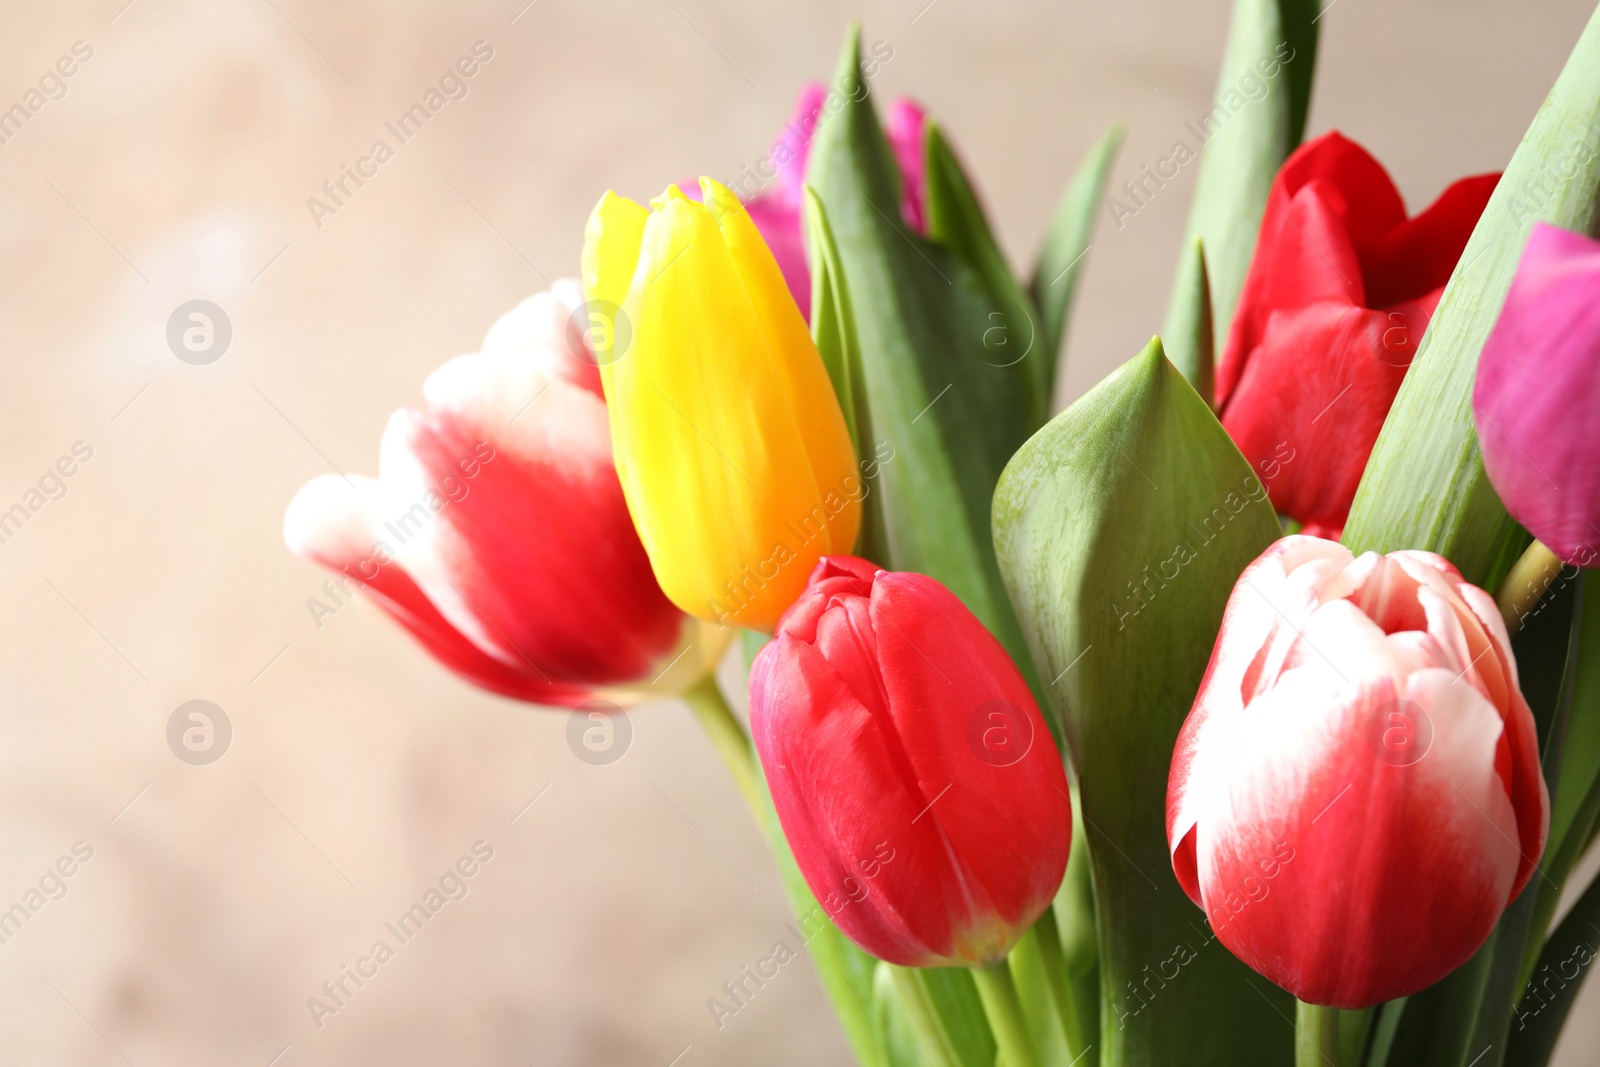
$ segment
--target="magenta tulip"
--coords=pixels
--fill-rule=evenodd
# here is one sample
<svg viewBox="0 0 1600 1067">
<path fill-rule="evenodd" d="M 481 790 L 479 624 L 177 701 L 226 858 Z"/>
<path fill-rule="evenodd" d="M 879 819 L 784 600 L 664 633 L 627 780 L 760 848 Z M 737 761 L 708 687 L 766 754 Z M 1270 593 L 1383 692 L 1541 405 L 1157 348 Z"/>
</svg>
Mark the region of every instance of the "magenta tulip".
<svg viewBox="0 0 1600 1067">
<path fill-rule="evenodd" d="M 866 950 L 890 962 L 911 966 L 976 965 L 998 961 L 1049 905 L 1063 877 L 1071 833 L 1071 813 L 1061 761 L 1033 697 L 1003 648 L 951 591 L 930 577 L 884 570 L 855 557 L 824 557 L 805 591 L 779 622 L 776 638 L 758 654 L 750 679 L 750 726 L 782 827 L 808 885 L 839 928 Z"/>
<path fill-rule="evenodd" d="M 1420 550 L 1355 556 L 1339 544 L 1306 535 L 1281 539 L 1245 569 L 1232 592 L 1205 679 L 1176 745 L 1168 787 L 1167 826 L 1174 870 L 1185 891 L 1205 912 L 1218 938 L 1241 960 L 1307 1003 L 1355 1009 L 1417 992 L 1448 974 L 1476 951 L 1535 870 L 1549 830 L 1549 800 L 1541 773 L 1534 720 L 1520 691 L 1508 634 L 1493 600 L 1440 557 Z"/>
<path fill-rule="evenodd" d="M 1580 566 L 1594 566 L 1600 541 L 1600 336 L 1600 242 L 1539 222 L 1532 231 L 1502 310 L 1479 360 L 1473 400 L 1481 448 L 1489 478 L 1512 515 L 1561 559 Z"/>
<path fill-rule="evenodd" d="M 526 701 L 574 707 L 596 697 L 624 703 L 683 691 L 713 667 L 727 639 L 678 611 L 659 589 L 629 516 L 612 460 L 606 407 L 580 320 L 573 320 L 582 300 L 577 282 L 558 282 L 552 291 L 526 300 L 489 330 L 481 353 L 456 358 L 433 373 L 424 384 L 425 412 L 405 408 L 392 416 L 382 439 L 378 479 L 324 475 L 303 486 L 285 515 L 284 537 L 291 550 L 345 576 L 308 603 L 319 627 L 361 587 L 444 664 L 484 689 Z"/>
</svg>

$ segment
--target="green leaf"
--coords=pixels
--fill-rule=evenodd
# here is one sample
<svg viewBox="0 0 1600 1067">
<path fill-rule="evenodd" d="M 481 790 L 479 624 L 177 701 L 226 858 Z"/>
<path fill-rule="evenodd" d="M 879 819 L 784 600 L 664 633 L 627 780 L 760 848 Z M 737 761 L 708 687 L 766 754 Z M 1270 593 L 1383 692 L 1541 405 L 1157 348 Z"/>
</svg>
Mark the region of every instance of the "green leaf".
<svg viewBox="0 0 1600 1067">
<path fill-rule="evenodd" d="M 859 29 L 851 28 L 835 83 L 844 104 L 820 124 L 808 164 L 808 179 L 826 210 L 854 312 L 865 391 L 854 396 L 858 420 L 864 405 L 870 422 L 879 483 L 865 502 L 883 536 L 881 554 L 872 557 L 886 567 L 929 574 L 949 587 L 1006 646 L 1025 674 L 1029 672 L 1025 649 L 994 559 L 989 523 L 990 500 L 1001 469 L 1026 437 L 1032 390 L 1025 366 L 996 359 L 985 342 L 996 308 L 978 274 L 955 252 L 910 231 L 900 219 L 897 172 L 859 70 Z"/>
<path fill-rule="evenodd" d="M 982 334 L 991 361 L 1002 366 L 1020 365 L 1029 391 L 1027 418 L 1029 433 L 1048 418 L 1055 356 L 1045 341 L 1043 328 L 1030 296 L 1020 287 L 991 231 L 975 192 L 937 123 L 929 123 L 926 135 L 927 212 L 929 236 L 961 257 L 977 273 L 992 308 L 988 315 L 990 326 Z"/>
<path fill-rule="evenodd" d="M 812 276 L 813 293 L 811 323 L 813 336 L 845 416 L 857 457 L 864 462 L 863 479 L 868 497 L 878 487 L 877 472 L 869 457 L 874 447 L 855 317 L 836 243 L 823 204 L 812 187 L 804 187 L 804 215 Z M 887 558 L 881 510 L 869 506 L 864 511 L 856 552 L 868 559 Z"/>
<path fill-rule="evenodd" d="M 1425 548 L 1447 556 L 1471 583 L 1493 590 L 1527 543 L 1527 536 L 1508 515 L 1485 474 L 1475 428 L 1471 397 L 1480 352 L 1501 308 L 1531 227 L 1542 220 L 1573 231 L 1594 232 L 1600 181 L 1600 14 L 1597 10 L 1506 169 L 1452 275 L 1378 439 L 1355 498 L 1342 540 L 1355 551 Z"/>
<path fill-rule="evenodd" d="M 1526 999 L 1518 1008 L 1515 1023 L 1510 1029 L 1506 1063 L 1511 1067 L 1546 1067 L 1584 980 L 1593 969 L 1597 946 L 1595 930 L 1600 928 L 1600 879 L 1587 888 L 1549 939 L 1542 952 L 1535 973 L 1540 980 L 1540 995 Z"/>
<path fill-rule="evenodd" d="M 1079 790 L 1097 901 L 1102 999 L 1099 1048 L 1101 1066 L 1288 1063 L 1293 1050 L 1293 1001 L 1230 955 L 1208 932 L 1203 914 L 1180 889 L 1171 870 L 1165 831 L 1165 788 L 1173 747 L 1205 671 L 1228 596 L 1241 570 L 1277 538 L 1278 524 L 1263 487 L 1204 401 L 1166 359 L 1158 339 L 1050 422 L 1019 451 L 1000 480 L 994 503 L 995 538 L 1003 575 L 1053 704 L 1061 716 Z M 1150 976 L 1174 969 L 1179 977 L 1158 981 Z"/>
<path fill-rule="evenodd" d="M 1552 739 L 1560 744 L 1558 751 L 1547 745 L 1546 759 L 1558 761 L 1559 771 L 1553 780 L 1551 828 L 1539 875 L 1529 887 L 1537 899 L 1515 992 L 1520 992 L 1533 973 L 1563 888 L 1588 844 L 1589 830 L 1600 815 L 1600 574 L 1585 571 L 1571 599 L 1576 601 L 1572 625 L 1575 629 L 1563 681 L 1561 733 Z M 1530 629 L 1550 610 L 1546 609 L 1533 617 Z M 1519 651 L 1518 669 L 1526 679 L 1526 669 Z"/>
<path fill-rule="evenodd" d="M 1483 951 L 1492 950 L 1492 958 L 1479 1003 L 1470 1048 L 1488 1049 L 1481 1067 L 1499 1067 L 1503 1062 L 1511 1013 L 1526 980 L 1524 965 L 1529 941 L 1543 942 L 1544 924 L 1534 933 L 1537 909 L 1547 882 L 1552 891 L 1549 908 L 1554 909 L 1554 899 L 1577 856 L 1546 850 L 1532 879 L 1502 915 L 1489 945 Z M 1548 735 L 1543 746 L 1542 769 L 1550 788 L 1558 788 L 1578 666 L 1583 627 L 1582 586 L 1574 590 L 1564 618 L 1550 628 L 1554 633 L 1535 635 L 1544 638 L 1544 643 L 1560 645 L 1559 666 L 1550 663 L 1549 673 L 1560 679 L 1549 715 Z"/>
<path fill-rule="evenodd" d="M 804 217 L 813 285 L 811 316 L 812 334 L 837 396 L 858 455 L 862 454 L 864 441 L 870 440 L 870 431 L 861 426 L 854 398 L 861 390 L 859 348 L 853 312 L 838 253 L 824 207 L 810 186 L 804 188 Z"/>
<path fill-rule="evenodd" d="M 1094 229 L 1095 220 L 1104 197 L 1111 165 L 1125 134 L 1120 124 L 1114 124 L 1102 135 L 1084 159 L 1058 203 L 1034 268 L 1030 290 L 1043 325 L 1047 372 L 1044 393 L 1053 402 L 1054 384 L 1066 335 L 1073 298 Z"/>
<path fill-rule="evenodd" d="M 1314 71 L 1320 13 L 1318 0 L 1236 0 L 1212 113 L 1188 127 L 1204 147 L 1188 224 L 1187 239 L 1203 238 L 1210 277 L 1215 345 L 1221 350 L 1253 254 L 1269 188 L 1280 166 L 1301 141 Z M 1180 266 L 1163 336 L 1180 334 L 1182 325 L 1176 319 L 1195 288 L 1192 261 L 1186 258 Z M 1180 362 L 1179 368 L 1193 383 L 1198 367 Z"/>
<path fill-rule="evenodd" d="M 1187 293 L 1175 293 L 1162 342 L 1169 358 L 1207 403 L 1214 406 L 1214 341 L 1211 296 L 1203 239 L 1194 237 L 1179 268 L 1179 278 L 1190 287 Z"/>
<path fill-rule="evenodd" d="M 1369 1009 L 1375 1016 L 1371 1041 L 1364 1067 L 1387 1067 L 1399 1023 L 1407 1003 L 1407 998 L 1400 998 Z"/>
</svg>

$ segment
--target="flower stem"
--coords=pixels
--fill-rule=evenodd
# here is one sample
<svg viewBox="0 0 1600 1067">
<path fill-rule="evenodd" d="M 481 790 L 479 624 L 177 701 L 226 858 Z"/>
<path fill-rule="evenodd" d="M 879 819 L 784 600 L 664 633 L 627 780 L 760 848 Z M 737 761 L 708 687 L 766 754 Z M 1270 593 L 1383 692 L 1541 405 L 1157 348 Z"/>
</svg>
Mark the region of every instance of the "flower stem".
<svg viewBox="0 0 1600 1067">
<path fill-rule="evenodd" d="M 722 760 L 760 824 L 764 818 L 754 754 L 748 734 L 725 699 L 713 675 L 709 674 L 682 695 L 691 709 Z"/>
<path fill-rule="evenodd" d="M 1007 961 L 1003 959 L 989 966 L 972 968 L 972 973 L 999 1050 L 1007 1067 L 1041 1067 L 1041 1061 L 1028 1028 Z"/>
<path fill-rule="evenodd" d="M 1066 964 L 1053 906 L 1047 906 L 1034 927 L 1052 996 L 1059 1015 L 1070 1055 L 1076 1056 L 1085 1050 L 1081 1024 L 1073 997 L 1070 975 Z"/>
<path fill-rule="evenodd" d="M 1314 1005 L 1297 1000 L 1296 1033 L 1296 1067 L 1340 1067 L 1341 1044 L 1340 1039 L 1340 1011 L 1336 1008 Z"/>
<path fill-rule="evenodd" d="M 1513 636 L 1520 630 L 1526 617 L 1534 610 L 1562 569 L 1562 561 L 1541 542 L 1535 540 L 1516 562 L 1499 588 L 1496 599 L 1507 627 Z"/>
</svg>

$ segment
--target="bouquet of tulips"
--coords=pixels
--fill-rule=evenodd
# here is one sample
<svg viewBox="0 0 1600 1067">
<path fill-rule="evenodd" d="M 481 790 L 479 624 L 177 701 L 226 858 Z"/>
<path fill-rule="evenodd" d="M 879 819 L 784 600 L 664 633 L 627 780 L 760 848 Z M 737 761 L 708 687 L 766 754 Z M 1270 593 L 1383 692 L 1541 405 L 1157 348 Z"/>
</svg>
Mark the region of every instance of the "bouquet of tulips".
<svg viewBox="0 0 1600 1067">
<path fill-rule="evenodd" d="M 1011 271 L 950 140 L 913 102 L 891 102 L 881 120 L 853 30 L 831 87 L 808 87 L 773 151 L 771 188 L 671 187 L 646 205 L 606 192 L 583 236 L 582 277 L 527 300 L 424 384 L 425 410 L 396 413 L 383 438 L 379 479 L 311 482 L 285 519 L 290 548 L 354 580 L 444 664 L 478 685 L 522 701 L 596 711 L 680 694 L 697 715 L 772 844 L 802 937 L 860 1063 L 873 1067 L 1220 1065 L 1531 1067 L 1546 1063 L 1600 940 L 1600 887 L 1567 884 L 1600 829 L 1600 605 L 1586 605 L 1600 529 L 1600 102 L 1600 13 L 1591 21 L 1503 174 L 1467 177 L 1412 215 L 1379 161 L 1336 131 L 1302 143 L 1321 14 L 1302 0 L 1238 0 L 1213 113 L 1201 122 L 1197 189 L 1167 320 L 1147 347 L 1059 413 L 1054 373 L 1096 215 L 1135 211 L 1162 175 L 1105 189 L 1120 131 L 1108 132 L 1069 183 L 1028 279 Z M 748 669 L 748 720 L 730 708 L 711 673 L 737 637 Z M 754 992 L 752 973 L 706 1003 L 717 1027 Z"/>
</svg>

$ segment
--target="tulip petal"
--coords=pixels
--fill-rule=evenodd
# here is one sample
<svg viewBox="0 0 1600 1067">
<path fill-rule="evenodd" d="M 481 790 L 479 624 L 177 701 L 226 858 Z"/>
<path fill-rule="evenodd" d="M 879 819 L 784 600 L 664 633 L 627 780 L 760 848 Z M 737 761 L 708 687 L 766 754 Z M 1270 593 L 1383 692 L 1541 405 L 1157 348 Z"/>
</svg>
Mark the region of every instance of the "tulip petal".
<svg viewBox="0 0 1600 1067">
<path fill-rule="evenodd" d="M 657 579 L 671 600 L 694 615 L 768 628 L 802 589 L 816 558 L 853 548 L 860 512 L 853 449 L 825 370 L 775 266 L 745 213 L 722 187 L 709 187 L 711 206 L 691 202 L 674 187 L 645 224 L 635 277 L 625 305 L 635 336 L 629 353 L 603 368 L 619 476 Z"/>
<path fill-rule="evenodd" d="M 510 668 L 464 637 L 438 610 L 400 565 L 373 551 L 379 542 L 371 516 L 378 514 L 376 482 L 355 475 L 348 483 L 338 475 L 323 475 L 304 486 L 292 501 L 285 518 L 284 538 L 291 551 L 350 576 L 370 591 L 376 602 L 445 665 L 481 687 L 514 699 L 557 705 L 577 705 L 592 695 L 589 687 L 552 682 Z"/>
<path fill-rule="evenodd" d="M 1600 450 L 1594 439 L 1600 418 L 1600 302 L 1600 241 L 1541 224 L 1532 231 L 1499 319 L 1485 344 L 1472 397 L 1487 472 L 1511 514 L 1562 559 L 1580 565 L 1593 565 L 1600 542 Z"/>
<path fill-rule="evenodd" d="M 815 647 L 781 634 L 759 652 L 750 680 L 752 705 L 765 711 L 752 717 L 752 727 L 777 810 L 784 815 L 784 830 L 809 887 L 838 926 L 876 956 L 908 967 L 952 963 L 951 923 L 965 913 L 946 914 L 943 907 L 894 908 L 892 901 L 931 899 L 954 903 L 937 822 L 915 819 L 926 802 L 906 779 L 904 758 L 875 715 L 856 701 L 850 689 Z M 875 859 L 882 864 L 876 879 L 864 877 Z"/>
<path fill-rule="evenodd" d="M 1000 644 L 947 589 L 927 577 L 907 572 L 881 575 L 873 586 L 872 614 L 885 686 L 898 735 L 929 804 L 925 818 L 936 822 L 947 837 L 974 902 L 974 913 L 996 913 L 1011 929 L 993 932 L 1003 945 L 1011 942 L 1037 918 L 1037 911 L 1015 912 L 1017 905 L 1035 905 L 1052 897 L 1065 871 L 1067 840 L 1053 829 L 1071 823 L 1066 776 L 1033 698 Z M 996 835 L 995 825 L 1022 816 L 1041 829 L 1036 833 Z M 974 747 L 973 719 L 1005 736 L 987 748 Z"/>
<path fill-rule="evenodd" d="M 1335 708 L 1325 707 L 1325 678 L 1286 675 L 1279 687 L 1246 710 L 1231 733 L 1233 756 L 1227 767 L 1226 803 L 1207 813 L 1198 836 L 1199 878 L 1211 922 L 1226 946 L 1262 973 L 1308 1002 L 1354 1008 L 1408 994 L 1441 978 L 1477 950 L 1509 900 L 1519 860 L 1515 815 L 1490 758 L 1501 731 L 1500 715 L 1470 686 L 1453 684 L 1449 671 L 1435 670 L 1412 675 L 1401 692 L 1385 679 Z M 1420 761 L 1401 767 L 1379 760 L 1369 742 L 1370 719 L 1399 696 L 1425 710 L 1432 726 L 1432 744 Z"/>
</svg>

